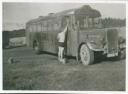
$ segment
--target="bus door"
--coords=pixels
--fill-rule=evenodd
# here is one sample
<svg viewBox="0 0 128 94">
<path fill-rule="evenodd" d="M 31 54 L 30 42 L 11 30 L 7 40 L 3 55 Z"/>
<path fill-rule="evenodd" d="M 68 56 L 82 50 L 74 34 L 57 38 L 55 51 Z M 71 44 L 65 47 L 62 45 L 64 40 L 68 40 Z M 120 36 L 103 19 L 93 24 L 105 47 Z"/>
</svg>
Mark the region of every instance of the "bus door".
<svg viewBox="0 0 128 94">
<path fill-rule="evenodd" d="M 67 41 L 67 55 L 73 56 L 77 56 L 78 48 L 78 39 L 77 41 L 78 38 L 77 33 L 78 33 L 76 28 L 75 25 L 75 20 L 74 15 L 71 15 L 69 18 L 69 24 L 68 28 Z"/>
</svg>

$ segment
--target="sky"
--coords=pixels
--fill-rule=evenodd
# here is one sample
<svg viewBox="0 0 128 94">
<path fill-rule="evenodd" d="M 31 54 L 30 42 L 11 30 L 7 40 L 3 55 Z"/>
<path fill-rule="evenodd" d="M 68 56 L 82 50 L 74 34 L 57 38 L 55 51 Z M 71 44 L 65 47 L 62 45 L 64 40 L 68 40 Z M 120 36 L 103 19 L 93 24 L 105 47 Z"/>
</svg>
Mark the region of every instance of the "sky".
<svg viewBox="0 0 128 94">
<path fill-rule="evenodd" d="M 108 3 L 110 4 L 104 3 L 101 4 L 97 3 L 88 4 L 82 3 L 18 3 L 10 2 L 12 3 L 7 2 L 9 3 L 3 3 L 3 30 L 9 30 L 20 29 L 25 27 L 25 23 L 30 20 L 33 19 L 40 17 L 38 16 L 43 16 L 48 14 L 49 13 L 54 13 L 69 9 L 76 8 L 78 8 L 82 6 L 83 5 L 89 5 L 93 8 L 99 10 L 101 12 L 102 18 L 109 17 L 115 18 L 119 18 L 123 19 L 126 18 L 126 8 L 125 4 L 120 4 L 118 3 L 114 4 L 114 3 L 112 4 Z"/>
</svg>

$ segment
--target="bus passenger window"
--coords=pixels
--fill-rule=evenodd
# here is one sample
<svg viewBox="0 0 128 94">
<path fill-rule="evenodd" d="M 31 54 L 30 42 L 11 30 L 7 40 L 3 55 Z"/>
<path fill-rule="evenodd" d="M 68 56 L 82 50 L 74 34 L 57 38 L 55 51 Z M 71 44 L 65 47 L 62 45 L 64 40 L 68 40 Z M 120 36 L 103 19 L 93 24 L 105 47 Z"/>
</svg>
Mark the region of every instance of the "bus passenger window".
<svg viewBox="0 0 128 94">
<path fill-rule="evenodd" d="M 84 19 L 84 28 L 88 28 L 88 20 L 86 19 Z"/>
<path fill-rule="evenodd" d="M 89 28 L 92 28 L 93 26 L 93 21 L 92 20 L 94 19 L 90 18 L 89 19 Z"/>
<path fill-rule="evenodd" d="M 58 24 L 58 28 L 62 27 L 61 26 L 61 21 L 59 21 Z"/>
<path fill-rule="evenodd" d="M 94 23 L 97 24 L 98 24 L 99 20 L 99 18 L 94 18 Z"/>
<path fill-rule="evenodd" d="M 27 26 L 26 28 L 29 33 L 30 31 L 30 26 Z"/>
<path fill-rule="evenodd" d="M 43 23 L 41 23 L 41 32 L 45 31 L 43 29 Z"/>
<path fill-rule="evenodd" d="M 49 31 L 53 31 L 53 23 L 51 19 L 49 22 Z"/>
<path fill-rule="evenodd" d="M 37 32 L 41 32 L 41 24 L 37 24 Z"/>
<path fill-rule="evenodd" d="M 29 32 L 32 32 L 32 25 L 30 25 L 29 28 Z"/>
<path fill-rule="evenodd" d="M 84 20 L 84 28 L 88 28 L 88 22 L 89 24 L 88 20 L 88 16 L 86 16 Z"/>
<path fill-rule="evenodd" d="M 53 24 L 52 22 L 50 27 L 51 31 L 53 31 Z"/>
<path fill-rule="evenodd" d="M 58 26 L 56 22 L 54 25 L 54 30 L 57 30 L 58 28 Z"/>
<path fill-rule="evenodd" d="M 37 32 L 37 25 L 35 23 L 33 26 L 33 31 L 36 32 Z"/>
<path fill-rule="evenodd" d="M 48 31 L 52 31 L 52 25 L 49 21 L 48 27 Z"/>
<path fill-rule="evenodd" d="M 34 25 L 32 25 L 32 32 L 34 32 Z"/>
<path fill-rule="evenodd" d="M 44 31 L 47 31 L 47 24 L 45 20 L 44 25 Z"/>
</svg>

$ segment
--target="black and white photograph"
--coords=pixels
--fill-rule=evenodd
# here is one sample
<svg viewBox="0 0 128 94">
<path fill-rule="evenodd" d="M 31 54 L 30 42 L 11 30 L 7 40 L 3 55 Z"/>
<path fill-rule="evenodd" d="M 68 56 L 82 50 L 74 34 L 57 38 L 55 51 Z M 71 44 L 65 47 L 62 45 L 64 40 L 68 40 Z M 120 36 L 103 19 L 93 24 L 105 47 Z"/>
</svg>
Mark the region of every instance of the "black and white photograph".
<svg viewBox="0 0 128 94">
<path fill-rule="evenodd" d="M 3 80 L 3 90 L 39 90 L 48 91 L 52 90 L 59 91 L 126 91 L 126 3 L 83 3 L 67 3 L 63 2 L 59 3 L 55 2 L 51 3 L 45 2 L 2 2 L 2 54 L 3 62 L 2 60 L 3 74 L 2 78 Z"/>
</svg>

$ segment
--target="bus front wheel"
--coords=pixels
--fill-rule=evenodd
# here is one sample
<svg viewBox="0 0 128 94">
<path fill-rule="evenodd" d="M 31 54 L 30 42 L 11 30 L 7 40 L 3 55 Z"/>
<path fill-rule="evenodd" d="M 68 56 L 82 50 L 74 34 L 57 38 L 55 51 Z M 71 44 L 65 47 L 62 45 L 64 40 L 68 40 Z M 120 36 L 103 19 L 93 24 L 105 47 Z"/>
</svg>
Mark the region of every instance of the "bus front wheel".
<svg viewBox="0 0 128 94">
<path fill-rule="evenodd" d="M 86 44 L 82 44 L 80 48 L 80 55 L 79 53 L 81 61 L 83 64 L 84 65 L 89 65 L 93 63 L 94 61 L 94 52 L 90 49 L 89 48 Z"/>
<path fill-rule="evenodd" d="M 40 50 L 39 43 L 36 41 L 34 41 L 33 46 L 33 48 L 36 54 L 40 54 Z"/>
</svg>

